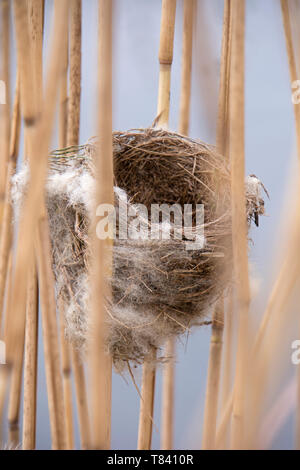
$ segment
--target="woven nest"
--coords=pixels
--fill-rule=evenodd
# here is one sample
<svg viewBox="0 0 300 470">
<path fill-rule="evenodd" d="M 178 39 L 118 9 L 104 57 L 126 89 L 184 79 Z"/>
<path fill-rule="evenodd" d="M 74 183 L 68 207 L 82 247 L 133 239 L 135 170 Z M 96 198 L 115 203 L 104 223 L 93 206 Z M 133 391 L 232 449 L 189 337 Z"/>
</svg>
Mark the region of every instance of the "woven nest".
<svg viewBox="0 0 300 470">
<path fill-rule="evenodd" d="M 218 154 L 214 148 L 203 143 L 166 130 L 149 128 L 113 133 L 115 192 L 115 207 L 122 201 L 143 224 L 151 228 L 151 219 L 139 213 L 139 204 L 146 205 L 150 215 L 152 204 L 178 204 L 184 209 L 184 204 L 191 204 L 194 222 L 196 204 L 204 204 L 204 244 L 198 249 L 188 250 L 185 237 L 178 239 L 174 236 L 175 221 L 170 221 L 171 239 L 138 239 L 134 235 L 123 241 L 118 236 L 118 222 L 113 248 L 113 270 L 111 280 L 112 300 L 107 306 L 109 329 L 107 345 L 116 365 L 120 366 L 127 361 L 141 362 L 156 350 L 160 350 L 166 339 L 188 331 L 191 326 L 201 324 L 208 318 L 213 305 L 231 281 L 232 259 L 231 242 L 230 195 L 230 175 L 224 157 Z M 66 334 L 81 349 L 89 334 L 88 314 L 90 293 L 87 272 L 89 253 L 88 229 L 92 215 L 94 182 L 92 161 L 96 146 L 95 142 L 86 145 L 59 150 L 50 155 L 50 169 L 47 187 L 47 201 L 53 250 L 53 264 L 56 281 L 57 296 L 62 298 L 66 307 Z M 247 209 L 248 223 L 257 211 L 263 212 L 263 204 L 252 194 L 247 199 Z M 20 176 L 15 183 L 17 192 L 22 192 Z"/>
</svg>

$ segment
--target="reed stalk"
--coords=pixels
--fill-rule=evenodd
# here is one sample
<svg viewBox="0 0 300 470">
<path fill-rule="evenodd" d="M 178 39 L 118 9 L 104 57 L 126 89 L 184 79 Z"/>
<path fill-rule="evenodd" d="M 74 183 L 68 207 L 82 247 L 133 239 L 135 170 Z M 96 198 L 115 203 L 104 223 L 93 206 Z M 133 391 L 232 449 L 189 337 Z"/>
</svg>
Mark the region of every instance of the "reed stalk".
<svg viewBox="0 0 300 470">
<path fill-rule="evenodd" d="M 2 221 L 3 211 L 4 209 L 6 184 L 8 165 L 9 153 L 10 131 L 10 52 L 10 2 L 7 0 L 2 0 L 0 7 L 0 46 L 1 50 L 0 65 L 0 75 L 1 79 L 4 83 L 5 89 L 5 103 L 0 103 L 0 166 L 1 170 L 0 175 L 0 224 Z"/>
<path fill-rule="evenodd" d="M 67 146 L 79 145 L 80 123 L 80 110 L 81 88 L 81 17 L 82 5 L 81 0 L 72 0 L 71 4 L 70 25 L 70 43 L 69 64 L 70 68 L 69 73 L 69 92 L 68 103 L 67 126 Z M 73 349 L 71 356 L 74 376 L 79 423 L 81 442 L 81 447 L 86 450 L 90 442 L 89 417 L 85 378 L 85 374 L 83 365 L 77 351 Z"/>
<path fill-rule="evenodd" d="M 171 70 L 173 59 L 173 48 L 175 24 L 176 4 L 176 0 L 162 0 L 162 9 L 161 20 L 160 37 L 159 58 L 160 68 L 159 77 L 158 100 L 157 114 L 158 116 L 158 125 L 162 127 L 168 127 L 169 115 L 170 92 Z"/>
<path fill-rule="evenodd" d="M 12 238 L 12 208 L 10 200 L 11 177 L 15 171 L 17 158 L 19 150 L 20 118 L 20 79 L 19 74 L 17 71 L 16 87 L 13 108 L 11 128 L 8 174 L 6 185 L 6 191 L 3 218 L 1 226 L 0 253 L 0 331 L 2 331 L 2 326 L 4 303 L 4 298 L 7 275 L 8 261 L 11 248 Z"/>
<path fill-rule="evenodd" d="M 231 172 L 232 220 L 232 240 L 235 284 L 238 316 L 238 340 L 234 394 L 232 426 L 231 447 L 235 449 L 241 448 L 244 444 L 245 418 L 245 383 L 247 363 L 248 312 L 250 301 L 250 295 L 248 273 L 246 206 L 245 199 L 245 186 L 244 182 L 245 174 L 244 151 L 244 39 L 245 17 L 245 0 L 234 0 L 232 4 L 233 12 L 232 35 L 232 64 L 230 82 L 230 150 Z"/>
<path fill-rule="evenodd" d="M 37 372 L 38 336 L 38 285 L 35 258 L 32 263 L 32 267 L 29 274 L 28 283 L 26 307 L 25 332 L 25 348 L 24 371 L 24 397 L 23 420 L 23 449 L 34 449 L 36 437 L 36 403 Z M 34 86 L 36 91 L 37 109 L 37 116 L 40 116 L 43 96 L 43 75 L 42 71 L 44 11 L 44 1 L 34 0 L 28 0 L 28 20 L 30 40 L 32 55 L 33 74 Z M 26 133 L 25 134 L 25 141 L 28 141 Z"/>
<path fill-rule="evenodd" d="M 190 115 L 191 76 L 192 62 L 192 51 L 193 29 L 195 10 L 195 0 L 184 0 L 183 25 L 182 54 L 181 88 L 180 99 L 179 124 L 179 133 L 188 135 Z M 169 359 L 163 370 L 162 407 L 161 449 L 173 449 L 173 443 L 174 414 L 175 368 L 175 360 L 176 348 L 174 339 L 168 339 L 165 349 L 165 354 Z"/>
<path fill-rule="evenodd" d="M 214 310 L 212 320 L 212 330 L 210 344 L 209 362 L 208 366 L 204 418 L 202 448 L 206 450 L 215 448 L 215 444 L 219 395 L 222 355 L 223 336 L 224 324 L 224 301 L 223 296 L 218 302 Z M 228 146 L 229 126 L 229 98 L 230 54 L 231 43 L 230 32 L 230 23 L 231 19 L 230 14 L 230 2 L 227 0 L 224 5 L 223 34 L 222 40 L 221 61 L 220 75 L 219 98 L 216 143 L 218 152 L 224 155 L 224 158 L 228 158 L 227 150 Z"/>
<path fill-rule="evenodd" d="M 22 357 L 21 344 L 24 332 L 25 316 L 24 302 L 26 294 L 28 271 L 33 255 L 34 234 L 39 225 L 39 229 L 38 246 L 41 250 L 38 257 L 39 271 L 39 279 L 41 291 L 41 302 L 43 306 L 43 328 L 50 414 L 51 418 L 53 444 L 54 448 L 64 448 L 64 423 L 59 422 L 63 407 L 62 396 L 59 389 L 61 384 L 61 393 L 62 388 L 58 357 L 57 330 L 54 334 L 56 319 L 56 313 L 53 287 L 52 282 L 50 241 L 46 217 L 43 216 L 44 186 L 47 168 L 49 146 L 51 135 L 58 87 L 56 77 L 60 75 L 61 67 L 60 49 L 66 39 L 64 23 L 68 17 L 68 2 L 64 0 L 55 3 L 53 39 L 51 51 L 44 104 L 42 108 L 41 118 L 39 118 L 37 103 L 34 87 L 33 65 L 30 44 L 27 3 L 15 1 L 14 6 L 17 43 L 18 62 L 21 76 L 21 104 L 28 144 L 31 181 L 35 183 L 30 185 L 24 201 L 24 207 L 19 226 L 19 233 L 22 237 L 18 236 L 17 242 L 15 267 L 13 279 L 12 300 L 8 313 L 10 340 L 7 346 L 7 360 L 17 368 Z"/>
<path fill-rule="evenodd" d="M 173 50 L 175 23 L 176 7 L 176 0 L 162 0 L 162 4 L 160 34 L 159 59 L 160 66 L 158 94 L 157 121 L 157 125 L 163 127 L 168 127 L 169 120 L 170 98 L 171 70 L 173 59 Z M 155 373 L 154 358 L 149 358 L 149 361 L 145 361 L 143 368 L 140 409 L 138 437 L 138 449 L 151 449 L 153 417 L 155 386 Z M 172 448 L 173 433 L 174 383 L 174 369 L 173 358 L 164 368 L 163 391 L 162 414 L 162 429 L 161 448 Z M 166 346 L 166 350 L 175 350 L 172 338 Z"/>
<path fill-rule="evenodd" d="M 64 304 L 61 300 L 58 307 L 60 315 L 60 343 L 62 363 L 62 374 L 63 386 L 64 406 L 65 415 L 66 431 L 66 445 L 68 450 L 74 449 L 73 413 L 72 392 L 71 372 L 71 368 L 70 347 L 68 342 L 65 337 L 65 331 Z"/>
<path fill-rule="evenodd" d="M 152 435 L 153 416 L 154 400 L 155 380 L 156 376 L 155 366 L 156 354 L 153 352 L 153 356 L 148 359 L 148 361 L 145 361 L 143 365 L 142 383 L 141 392 L 140 409 L 139 420 L 138 441 L 137 450 L 147 450 L 151 449 Z"/>
<path fill-rule="evenodd" d="M 85 450 L 89 447 L 91 441 L 90 434 L 90 429 L 89 414 L 87 396 L 85 375 L 84 366 L 80 357 L 80 355 L 76 349 L 72 348 L 71 352 L 72 358 L 72 365 L 74 374 L 74 378 L 76 391 L 76 399 L 78 414 L 81 444 L 81 448 Z"/>
<path fill-rule="evenodd" d="M 67 140 L 68 146 L 74 145 L 78 145 L 79 141 L 80 119 L 80 107 L 81 85 L 81 11 L 82 9 L 81 0 L 72 0 L 71 3 L 70 26 L 70 44 L 69 67 L 69 88 L 68 111 L 68 121 Z"/>
<path fill-rule="evenodd" d="M 174 420 L 174 404 L 175 382 L 175 362 L 176 346 L 173 338 L 168 340 L 165 349 L 165 354 L 169 361 L 165 365 L 163 371 L 162 400 L 162 420 L 161 431 L 162 435 L 161 440 L 161 449 L 168 450 L 173 448 Z"/>
<path fill-rule="evenodd" d="M 31 270 L 28 283 L 26 314 L 25 339 L 24 374 L 24 394 L 23 417 L 23 427 L 22 450 L 30 450 L 35 449 L 36 439 L 36 416 L 37 394 L 37 374 L 38 352 L 38 287 L 35 262 Z"/>
<path fill-rule="evenodd" d="M 91 278 L 92 294 L 91 298 L 92 302 L 91 317 L 92 332 L 89 355 L 89 364 L 90 382 L 89 387 L 91 412 L 91 447 L 97 449 L 109 449 L 111 437 L 111 383 L 112 363 L 111 358 L 105 349 L 106 326 L 106 317 L 105 302 L 110 296 L 110 289 L 105 281 L 105 277 L 111 275 L 112 265 L 112 239 L 101 240 L 96 237 L 95 219 L 91 226 L 92 252 L 93 256 Z M 113 189 L 113 159 L 112 136 L 112 22 L 113 6 L 110 0 L 99 0 L 99 45 L 98 78 L 98 124 L 99 142 L 98 151 L 95 159 L 96 179 L 96 193 L 95 210 L 98 205 L 104 203 L 114 204 Z"/>
<path fill-rule="evenodd" d="M 183 25 L 182 54 L 181 88 L 180 99 L 179 124 L 179 134 L 188 135 L 189 129 L 191 85 L 192 57 L 193 35 L 195 12 L 195 0 L 184 0 Z"/>
<path fill-rule="evenodd" d="M 214 310 L 212 321 L 212 330 L 210 344 L 209 361 L 208 365 L 207 382 L 205 402 L 204 415 L 203 437 L 202 446 L 203 450 L 211 450 L 215 448 L 215 441 L 217 417 L 218 408 L 219 388 L 222 353 L 222 340 L 224 324 L 224 302 L 222 298 L 218 303 Z"/>
<path fill-rule="evenodd" d="M 45 366 L 47 383 L 49 414 L 50 418 L 52 445 L 52 449 L 57 450 L 66 449 L 67 445 L 66 438 L 65 413 L 64 410 L 63 391 L 58 336 L 58 332 L 56 316 L 56 306 L 53 286 L 54 282 L 51 260 L 50 256 L 46 256 L 51 250 L 49 236 L 49 230 L 47 216 L 40 217 L 37 234 L 36 250 L 38 263 L 38 275 L 42 314 L 42 325 L 44 345 Z"/>
<path fill-rule="evenodd" d="M 290 75 L 291 86 L 299 77 L 297 75 L 297 68 L 293 44 L 291 26 L 290 18 L 289 5 L 287 0 L 281 0 L 281 7 L 283 22 L 286 45 Z M 297 147 L 299 161 L 300 159 L 300 108 L 299 104 L 294 103 L 294 110 L 296 131 Z"/>
</svg>

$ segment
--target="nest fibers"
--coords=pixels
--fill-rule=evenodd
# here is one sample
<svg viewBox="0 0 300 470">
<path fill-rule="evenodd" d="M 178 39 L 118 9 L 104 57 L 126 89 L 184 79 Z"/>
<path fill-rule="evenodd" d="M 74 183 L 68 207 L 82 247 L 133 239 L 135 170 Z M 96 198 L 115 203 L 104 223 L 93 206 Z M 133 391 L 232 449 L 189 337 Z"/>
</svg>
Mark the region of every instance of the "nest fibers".
<svg viewBox="0 0 300 470">
<path fill-rule="evenodd" d="M 149 128 L 113 133 L 115 189 L 115 237 L 113 247 L 113 268 L 111 280 L 112 299 L 106 306 L 108 314 L 108 328 L 107 347 L 118 367 L 125 361 L 141 362 L 155 350 L 159 350 L 167 338 L 189 331 L 191 326 L 203 323 L 218 297 L 230 283 L 232 266 L 230 203 L 230 175 L 224 157 L 217 154 L 214 148 L 203 143 L 166 130 Z M 47 204 L 53 253 L 53 265 L 56 281 L 56 295 L 65 302 L 66 336 L 81 349 L 89 334 L 88 316 L 90 293 L 87 273 L 90 255 L 88 233 L 93 211 L 94 178 L 92 161 L 96 146 L 95 142 L 83 146 L 64 149 L 52 153 L 50 157 L 50 168 L 47 183 Z M 19 207 L 28 179 L 28 169 L 24 167 L 14 178 L 12 197 L 16 208 Z M 254 192 L 251 179 L 251 190 L 247 196 L 247 215 L 249 224 L 255 213 L 263 213 L 263 203 L 258 190 Z M 167 208 L 174 205 L 183 211 L 170 218 L 166 219 Z M 162 204 L 162 219 L 153 219 L 152 208 Z M 121 236 L 120 228 L 125 216 L 128 228 L 127 237 Z M 186 207 L 193 227 L 184 229 Z M 203 205 L 202 221 L 197 219 L 197 205 Z M 150 237 L 154 233 L 160 237 Z"/>
</svg>

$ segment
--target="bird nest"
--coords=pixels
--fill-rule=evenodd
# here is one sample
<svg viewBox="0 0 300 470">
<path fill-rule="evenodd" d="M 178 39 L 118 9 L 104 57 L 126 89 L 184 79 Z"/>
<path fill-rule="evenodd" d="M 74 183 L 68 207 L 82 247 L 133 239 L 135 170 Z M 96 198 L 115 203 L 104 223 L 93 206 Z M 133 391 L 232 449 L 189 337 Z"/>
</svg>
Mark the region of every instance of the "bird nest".
<svg viewBox="0 0 300 470">
<path fill-rule="evenodd" d="M 223 156 L 218 154 L 214 148 L 196 140 L 166 130 L 149 128 L 113 133 L 113 153 L 114 163 L 116 222 L 112 256 L 113 260 L 112 277 L 106 280 L 111 284 L 112 299 L 106 305 L 108 326 L 107 347 L 116 365 L 121 365 L 127 361 L 141 362 L 152 354 L 154 349 L 159 352 L 166 339 L 189 331 L 192 326 L 201 324 L 208 320 L 213 305 L 231 281 L 232 261 L 231 238 L 230 179 L 228 166 Z M 90 291 L 88 279 L 88 266 L 90 257 L 89 230 L 94 208 L 94 181 L 93 159 L 98 144 L 92 141 L 85 145 L 51 152 L 49 174 L 47 184 L 47 204 L 53 253 L 53 265 L 56 281 L 56 294 L 65 303 L 66 334 L 75 345 L 82 349 L 89 335 L 89 315 Z M 263 212 L 263 204 L 252 192 L 247 199 L 247 216 L 249 222 L 257 212 Z M 26 185 L 26 177 L 21 173 L 15 177 L 14 187 L 15 201 Z M 120 236 L 120 224 L 124 222 L 125 214 L 128 228 L 127 237 Z M 187 207 L 192 226 L 185 230 L 185 211 Z M 159 219 L 153 219 L 153 207 L 161 209 Z M 197 218 L 199 205 L 203 208 L 201 224 Z M 182 211 L 175 214 L 167 209 L 175 206 Z M 156 232 L 156 238 L 148 235 Z"/>
</svg>

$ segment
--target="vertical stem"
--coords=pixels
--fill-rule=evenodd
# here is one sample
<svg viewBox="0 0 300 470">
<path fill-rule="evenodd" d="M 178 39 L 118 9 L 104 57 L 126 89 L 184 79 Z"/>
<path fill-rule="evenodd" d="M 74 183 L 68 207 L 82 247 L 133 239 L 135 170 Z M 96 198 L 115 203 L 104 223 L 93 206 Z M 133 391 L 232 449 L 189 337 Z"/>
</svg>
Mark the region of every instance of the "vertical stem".
<svg viewBox="0 0 300 470">
<path fill-rule="evenodd" d="M 92 264 L 91 282 L 92 288 L 92 304 L 91 319 L 92 331 L 89 362 L 90 383 L 91 427 L 91 437 L 92 447 L 96 449 L 109 449 L 111 437 L 111 357 L 107 352 L 105 344 L 106 334 L 106 317 L 105 302 L 110 296 L 110 289 L 105 280 L 106 276 L 111 274 L 112 264 L 112 239 L 101 240 L 96 237 L 96 221 L 93 220 L 91 230 L 93 259 Z M 113 191 L 113 159 L 112 136 L 112 9 L 112 2 L 108 0 L 99 0 L 99 59 L 98 68 L 99 72 L 98 91 L 99 144 L 95 162 L 96 174 L 96 199 L 95 212 L 98 205 L 103 203 L 114 204 Z"/>
<path fill-rule="evenodd" d="M 222 342 L 224 322 L 224 315 L 223 311 L 224 307 L 222 299 L 215 308 L 212 321 L 212 330 L 210 343 L 210 347 L 207 382 L 204 413 L 203 441 L 202 446 L 204 450 L 211 450 L 215 448 L 215 443 L 216 429 L 218 405 L 220 373 L 221 368 L 222 350 Z"/>
<path fill-rule="evenodd" d="M 168 126 L 169 116 L 170 90 L 171 69 L 173 58 L 173 49 L 175 22 L 176 4 L 176 0 L 162 0 L 162 11 L 161 20 L 160 39 L 159 58 L 160 68 L 159 79 L 158 100 L 157 115 L 159 116 L 158 125 L 163 127 Z"/>
<path fill-rule="evenodd" d="M 25 349 L 24 372 L 24 398 L 23 421 L 23 449 L 34 449 L 36 438 L 36 403 L 38 338 L 38 288 L 36 266 L 35 258 L 32 263 L 32 268 L 29 273 L 27 295 L 25 329 Z M 28 0 L 28 19 L 33 68 L 33 72 L 34 86 L 36 90 L 37 108 L 37 114 L 40 114 L 41 110 L 43 94 L 43 83 L 42 70 L 43 62 L 42 58 L 43 52 L 43 35 L 44 13 L 44 1 L 36 0 Z"/>
<path fill-rule="evenodd" d="M 154 400 L 155 378 L 156 375 L 155 370 L 155 363 L 156 355 L 153 353 L 153 357 L 148 360 L 144 362 L 143 368 L 142 383 L 141 395 L 140 408 L 139 423 L 138 442 L 137 450 L 148 450 L 151 448 L 152 434 L 153 414 Z"/>
<path fill-rule="evenodd" d="M 175 373 L 175 342 L 173 338 L 168 340 L 165 350 L 166 357 L 168 358 L 168 363 L 164 366 L 163 373 L 163 381 L 162 408 L 162 431 L 161 448 L 166 450 L 173 449 L 173 439 L 174 417 L 174 395 L 175 385 L 174 381 Z"/>
<path fill-rule="evenodd" d="M 41 217 L 39 221 L 37 235 L 37 246 L 38 274 L 42 313 L 42 324 L 44 344 L 45 365 L 47 382 L 49 411 L 51 428 L 52 448 L 58 450 L 66 448 L 66 434 L 62 379 L 57 327 L 55 298 L 53 286 L 54 282 L 51 259 L 47 254 L 51 252 L 49 237 L 49 232 L 48 221 L 46 217 Z"/>
<path fill-rule="evenodd" d="M 0 6 L 0 52 L 1 50 L 0 59 L 0 78 L 4 85 L 5 103 L 0 102 L 0 224 L 2 220 L 5 195 L 9 153 L 10 131 L 10 2 L 7 0 L 2 0 Z"/>
<path fill-rule="evenodd" d="M 80 430 L 81 444 L 81 449 L 88 449 L 90 442 L 90 431 L 89 414 L 86 387 L 84 367 L 78 352 L 72 347 L 72 362 L 76 392 L 76 398 L 78 414 Z"/>
<path fill-rule="evenodd" d="M 245 0 L 233 0 L 232 5 L 233 10 L 232 41 L 232 59 L 230 101 L 230 141 L 231 175 L 232 217 L 232 240 L 235 284 L 237 300 L 238 322 L 238 339 L 236 372 L 234 390 L 234 394 L 231 447 L 235 449 L 243 447 L 244 442 L 245 420 L 244 412 L 245 387 L 248 331 L 248 314 L 250 298 L 248 271 L 247 240 L 247 229 L 244 179 L 245 175 L 244 148 L 244 40 L 245 18 Z"/>
<path fill-rule="evenodd" d="M 173 50 L 175 23 L 176 7 L 176 0 L 162 0 L 160 35 L 159 58 L 160 65 L 157 112 L 158 116 L 158 125 L 164 127 L 168 127 L 169 119 L 171 69 L 173 58 Z M 138 438 L 138 449 L 150 449 L 151 447 L 155 387 L 155 356 L 144 363 L 143 370 Z M 169 377 L 164 381 L 162 412 L 162 447 L 168 446 L 172 447 L 171 439 L 173 430 L 169 427 L 173 425 L 172 421 L 173 405 L 173 384 L 170 378 L 174 376 L 173 364 L 169 363 L 165 367 L 164 373 Z M 167 347 L 171 348 L 173 347 L 170 343 Z"/>
<path fill-rule="evenodd" d="M 27 296 L 26 317 L 25 340 L 24 376 L 24 396 L 23 419 L 23 437 L 22 450 L 28 450 L 35 449 L 36 437 L 36 405 L 37 383 L 38 342 L 38 289 L 36 267 L 34 262 L 29 278 Z"/>
<path fill-rule="evenodd" d="M 60 341 L 62 360 L 62 373 L 63 387 L 64 405 L 65 413 L 66 431 L 67 449 L 69 450 L 74 448 L 73 418 L 72 393 L 71 372 L 70 349 L 69 344 L 65 338 L 64 327 L 65 323 L 64 312 L 64 302 L 60 299 L 57 301 L 59 302 L 60 324 Z"/>
<path fill-rule="evenodd" d="M 69 89 L 68 112 L 68 127 L 67 138 L 68 146 L 74 145 L 78 145 L 79 140 L 80 120 L 80 106 L 81 84 L 81 0 L 72 0 L 71 5 L 70 30 L 70 52 Z"/>
<path fill-rule="evenodd" d="M 208 369 L 204 417 L 203 440 L 202 445 L 204 449 L 215 449 L 215 444 L 218 404 L 219 398 L 219 389 L 222 354 L 222 347 L 224 323 L 224 301 L 222 297 L 215 307 L 212 320 L 212 329 Z M 220 154 L 226 155 L 229 130 L 229 82 L 230 60 L 230 49 L 231 45 L 230 36 L 230 2 L 226 0 L 224 6 L 223 34 L 222 43 L 220 77 L 219 98 L 217 130 L 217 149 Z"/>
<path fill-rule="evenodd" d="M 289 9 L 288 0 L 281 0 L 281 8 L 284 28 L 288 61 L 289 65 L 291 85 L 292 83 L 297 80 L 297 69 L 293 45 L 291 27 Z M 300 160 L 300 108 L 299 104 L 294 104 L 294 108 L 296 131 L 297 145 L 298 157 Z"/>
<path fill-rule="evenodd" d="M 18 71 L 17 73 L 16 86 L 11 127 L 10 146 L 10 151 L 7 182 L 3 218 L 1 228 L 0 251 L 0 331 L 2 331 L 2 324 L 4 303 L 4 296 L 8 269 L 8 261 L 11 248 L 12 238 L 12 207 L 10 199 L 11 189 L 11 178 L 15 170 L 16 166 L 17 157 L 19 150 L 20 116 L 20 79 Z"/>
<path fill-rule="evenodd" d="M 189 127 L 190 104 L 191 86 L 192 53 L 193 31 L 195 12 L 195 0 L 184 0 L 183 36 L 182 59 L 181 86 L 180 103 L 179 133 L 186 135 L 188 135 Z"/>
<path fill-rule="evenodd" d="M 80 109 L 81 87 L 81 15 L 82 7 L 81 0 L 72 0 L 71 6 L 70 29 L 70 54 L 69 87 L 68 112 L 67 124 L 67 146 L 78 145 L 79 141 L 80 125 Z M 80 428 L 81 446 L 86 449 L 90 441 L 88 404 L 87 402 L 85 378 L 84 370 L 77 352 L 74 349 L 71 356 L 74 373 L 76 396 L 78 415 Z"/>
</svg>

